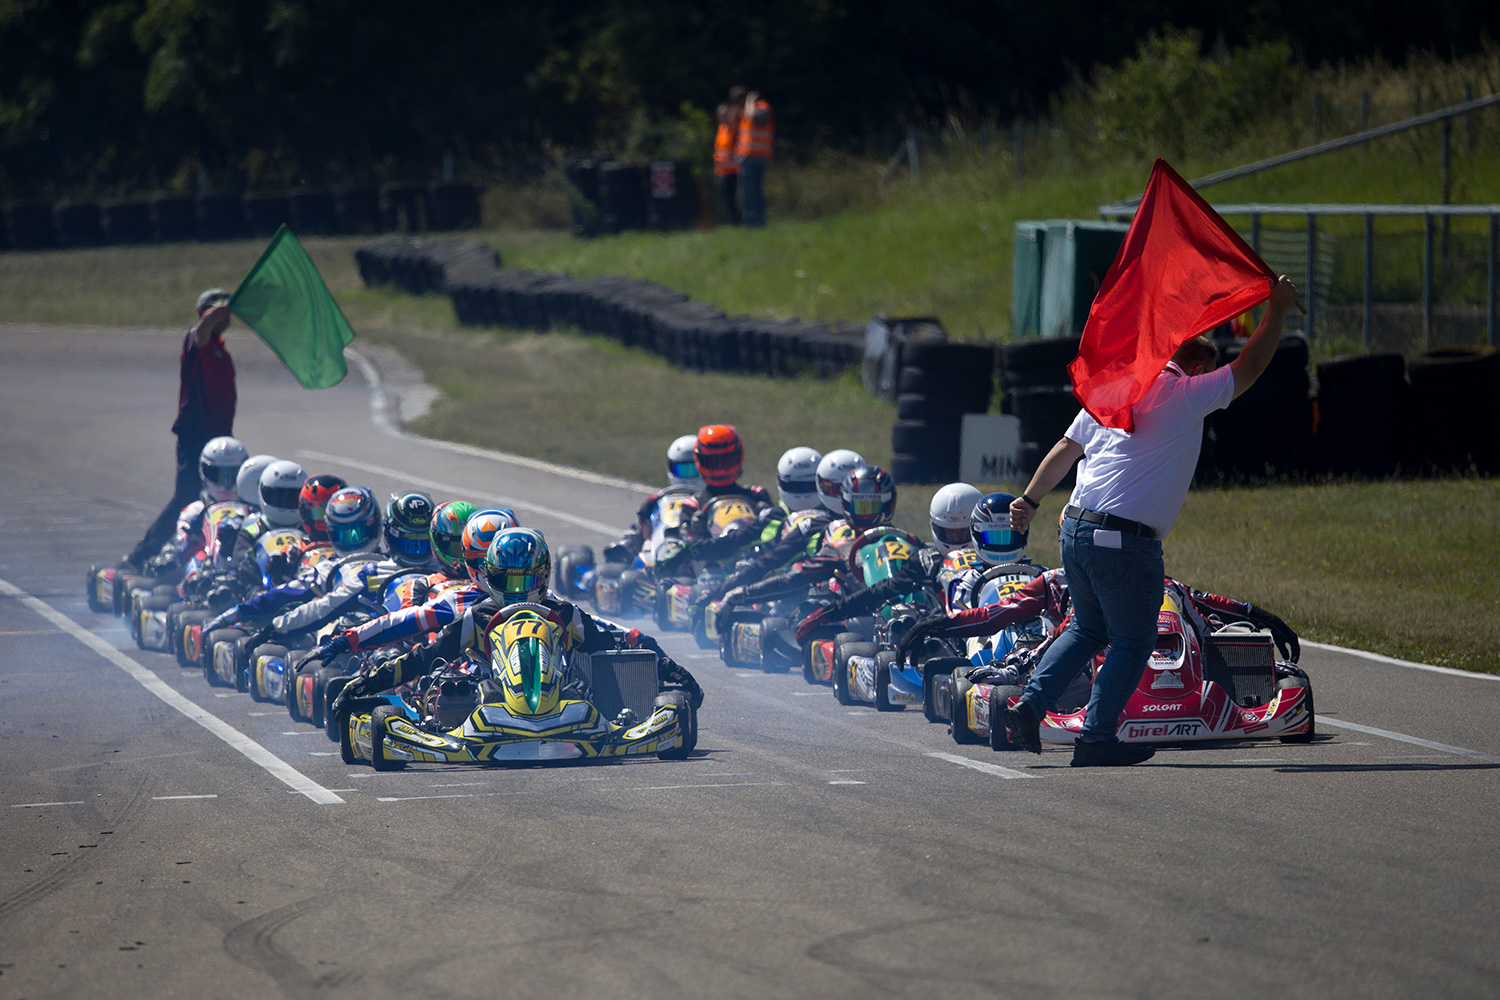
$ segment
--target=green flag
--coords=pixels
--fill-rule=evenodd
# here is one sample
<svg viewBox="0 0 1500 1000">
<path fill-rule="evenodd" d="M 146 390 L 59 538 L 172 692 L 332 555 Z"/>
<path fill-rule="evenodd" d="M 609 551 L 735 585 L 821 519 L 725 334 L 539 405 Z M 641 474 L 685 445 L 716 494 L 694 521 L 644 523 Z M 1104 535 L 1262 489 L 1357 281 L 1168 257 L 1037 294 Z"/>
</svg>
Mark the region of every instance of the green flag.
<svg viewBox="0 0 1500 1000">
<path fill-rule="evenodd" d="M 355 334 L 308 255 L 289 228 L 283 224 L 231 297 L 230 308 L 274 350 L 302 385 L 310 389 L 329 387 L 341 381 L 348 372 L 342 352 Z"/>
</svg>

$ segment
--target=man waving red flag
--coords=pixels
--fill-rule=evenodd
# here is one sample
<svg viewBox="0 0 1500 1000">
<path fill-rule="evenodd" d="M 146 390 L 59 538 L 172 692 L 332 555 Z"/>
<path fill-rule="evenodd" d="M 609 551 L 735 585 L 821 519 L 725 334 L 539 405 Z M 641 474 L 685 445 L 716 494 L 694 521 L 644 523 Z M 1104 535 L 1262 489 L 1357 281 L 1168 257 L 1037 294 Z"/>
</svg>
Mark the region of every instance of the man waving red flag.
<svg viewBox="0 0 1500 1000">
<path fill-rule="evenodd" d="M 1266 301 L 1278 277 L 1238 235 L 1163 159 L 1157 159 L 1140 205 L 1114 263 L 1105 276 L 1084 329 L 1078 357 L 1069 366 L 1075 394 L 1082 406 L 1103 426 L 1132 432 L 1131 406 L 1141 398 L 1180 345 Z"/>
</svg>

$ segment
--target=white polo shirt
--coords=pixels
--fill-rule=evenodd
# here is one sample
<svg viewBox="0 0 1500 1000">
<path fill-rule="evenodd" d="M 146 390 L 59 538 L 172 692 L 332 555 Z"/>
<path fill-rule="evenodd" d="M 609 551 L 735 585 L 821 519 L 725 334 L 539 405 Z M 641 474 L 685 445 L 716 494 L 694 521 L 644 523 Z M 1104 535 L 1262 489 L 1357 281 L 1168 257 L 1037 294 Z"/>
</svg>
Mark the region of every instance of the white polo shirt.
<svg viewBox="0 0 1500 1000">
<path fill-rule="evenodd" d="M 1131 519 L 1152 527 L 1160 540 L 1168 535 L 1180 513 L 1201 449 L 1204 416 L 1229 404 L 1234 394 L 1233 374 L 1228 364 L 1203 376 L 1187 377 L 1176 364 L 1169 364 L 1132 408 L 1135 433 L 1103 427 L 1085 410 L 1080 412 L 1064 436 L 1084 447 L 1070 503 L 1074 506 Z"/>
</svg>

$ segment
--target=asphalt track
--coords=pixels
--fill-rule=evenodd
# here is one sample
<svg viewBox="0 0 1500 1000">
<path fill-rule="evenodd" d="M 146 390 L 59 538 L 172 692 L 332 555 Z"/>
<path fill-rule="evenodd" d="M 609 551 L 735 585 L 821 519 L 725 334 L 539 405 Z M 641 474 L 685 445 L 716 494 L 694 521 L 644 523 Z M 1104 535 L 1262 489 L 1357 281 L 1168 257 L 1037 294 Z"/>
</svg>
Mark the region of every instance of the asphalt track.
<svg viewBox="0 0 1500 1000">
<path fill-rule="evenodd" d="M 136 652 L 120 620 L 88 612 L 81 592 L 85 566 L 118 557 L 170 493 L 176 332 L 0 327 L 0 911 L 0 1000 L 51 997 L 522 997 L 932 997 L 1494 996 L 1500 963 L 1497 773 L 1500 682 L 1419 670 L 1322 647 L 1305 649 L 1323 733 L 1311 746 L 1250 743 L 1165 751 L 1136 769 L 1071 770 L 1063 748 L 1034 757 L 960 746 L 918 714 L 846 709 L 799 677 L 730 670 L 677 637 L 663 637 L 706 687 L 699 751 L 690 760 L 507 770 L 417 767 L 389 775 L 344 765 L 318 730 L 291 724 L 283 709 L 212 688 L 162 654 Z M 638 497 L 629 487 L 393 436 L 380 430 L 359 368 L 338 388 L 305 393 L 246 332 L 229 337 L 241 375 L 238 432 L 248 445 L 385 490 L 412 485 L 481 500 L 510 498 L 552 542 L 604 543 Z M 504 420 L 503 386 L 490 413 L 475 418 Z"/>
</svg>

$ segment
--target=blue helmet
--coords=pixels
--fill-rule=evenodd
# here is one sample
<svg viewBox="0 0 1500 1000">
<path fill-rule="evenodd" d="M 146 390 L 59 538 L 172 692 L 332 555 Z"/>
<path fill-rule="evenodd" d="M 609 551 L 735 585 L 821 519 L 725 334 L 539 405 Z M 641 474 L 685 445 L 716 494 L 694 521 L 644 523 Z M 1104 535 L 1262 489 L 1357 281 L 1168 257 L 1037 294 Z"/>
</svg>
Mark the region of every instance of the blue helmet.
<svg viewBox="0 0 1500 1000">
<path fill-rule="evenodd" d="M 328 500 L 325 516 L 330 540 L 335 550 L 341 553 L 354 553 L 372 547 L 381 535 L 382 517 L 378 502 L 371 490 L 365 487 L 347 487 L 338 491 Z"/>
<path fill-rule="evenodd" d="M 545 596 L 550 574 L 550 552 L 542 533 L 532 528 L 516 527 L 496 533 L 486 552 L 482 565 L 481 582 L 492 598 L 502 605 L 538 600 Z"/>
<path fill-rule="evenodd" d="M 1015 499 L 1014 495 L 1004 492 L 995 492 L 984 496 L 974 508 L 971 518 L 970 531 L 975 551 L 986 564 L 995 565 L 1018 561 L 1025 557 L 1029 531 L 1015 531 L 1011 526 L 1010 505 Z"/>
</svg>

